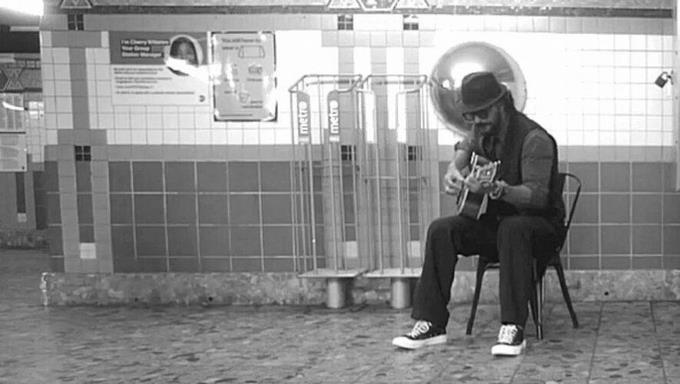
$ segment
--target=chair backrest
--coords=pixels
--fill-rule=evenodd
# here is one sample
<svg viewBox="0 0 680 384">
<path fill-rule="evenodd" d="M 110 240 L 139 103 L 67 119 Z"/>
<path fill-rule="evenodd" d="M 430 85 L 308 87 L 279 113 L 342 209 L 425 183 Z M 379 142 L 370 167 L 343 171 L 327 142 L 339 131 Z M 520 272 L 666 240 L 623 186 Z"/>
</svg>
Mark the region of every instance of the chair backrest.
<svg viewBox="0 0 680 384">
<path fill-rule="evenodd" d="M 559 246 L 558 250 L 561 250 L 563 246 L 574 215 L 577 203 L 581 192 L 582 184 L 579 178 L 571 173 L 561 172 L 559 175 L 560 188 L 561 187 L 564 195 L 566 184 L 567 186 L 567 179 L 571 188 L 576 187 L 575 193 L 568 206 L 565 219 L 564 228 L 560 236 Z"/>
</svg>

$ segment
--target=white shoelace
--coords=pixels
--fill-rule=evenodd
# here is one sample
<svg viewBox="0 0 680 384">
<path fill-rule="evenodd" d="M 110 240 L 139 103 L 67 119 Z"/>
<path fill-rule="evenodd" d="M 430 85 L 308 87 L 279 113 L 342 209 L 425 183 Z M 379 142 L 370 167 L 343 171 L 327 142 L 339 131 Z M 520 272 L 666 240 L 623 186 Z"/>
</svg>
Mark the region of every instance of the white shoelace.
<svg viewBox="0 0 680 384">
<path fill-rule="evenodd" d="M 514 325 L 502 325 L 500 329 L 498 337 L 498 341 L 499 343 L 510 344 L 512 343 L 517 333 L 517 327 Z"/>
<path fill-rule="evenodd" d="M 413 328 L 408 334 L 408 336 L 412 337 L 416 337 L 427 332 L 430 328 L 431 327 L 431 323 L 426 321 L 420 320 L 421 321 L 417 321 Z"/>
</svg>

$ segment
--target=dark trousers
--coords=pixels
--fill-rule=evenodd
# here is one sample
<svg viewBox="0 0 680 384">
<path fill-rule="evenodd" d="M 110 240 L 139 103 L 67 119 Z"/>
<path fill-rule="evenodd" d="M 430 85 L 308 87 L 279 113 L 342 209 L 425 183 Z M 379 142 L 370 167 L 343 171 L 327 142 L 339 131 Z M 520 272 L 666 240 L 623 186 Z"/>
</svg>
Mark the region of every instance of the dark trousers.
<svg viewBox="0 0 680 384">
<path fill-rule="evenodd" d="M 427 320 L 438 326 L 446 327 L 449 317 L 448 306 L 458 255 L 468 256 L 478 254 L 489 259 L 500 261 L 499 278 L 499 293 L 501 308 L 501 322 L 524 326 L 528 316 L 528 302 L 533 289 L 532 280 L 533 259 L 544 257 L 556 244 L 556 231 L 546 218 L 535 216 L 508 216 L 501 219 L 484 215 L 479 221 L 460 216 L 449 216 L 436 219 L 430 225 L 428 230 L 424 262 L 421 275 L 416 288 L 411 316 L 417 320 Z"/>
</svg>

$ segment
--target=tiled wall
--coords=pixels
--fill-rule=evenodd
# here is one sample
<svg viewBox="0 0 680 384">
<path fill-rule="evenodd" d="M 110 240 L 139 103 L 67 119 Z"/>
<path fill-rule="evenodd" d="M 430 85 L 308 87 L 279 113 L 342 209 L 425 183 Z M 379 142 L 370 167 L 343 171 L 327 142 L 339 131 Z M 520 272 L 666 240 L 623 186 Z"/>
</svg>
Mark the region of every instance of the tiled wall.
<svg viewBox="0 0 680 384">
<path fill-rule="evenodd" d="M 8 232 L 7 239 L 13 239 L 11 232 L 28 233 L 36 229 L 45 229 L 45 202 L 42 184 L 42 172 L 43 150 L 45 143 L 45 133 L 40 89 L 41 85 L 40 56 L 36 53 L 15 53 L 7 56 L 0 65 L 0 100 L 20 109 L 9 109 L 0 105 L 0 146 L 2 169 L 19 169 L 19 164 L 27 166 L 24 172 L 0 172 L 0 232 Z M 26 151 L 7 150 L 24 141 L 26 146 Z M 31 155 L 26 158 L 26 152 Z M 15 154 L 19 153 L 19 159 Z"/>
<path fill-rule="evenodd" d="M 114 269 L 121 272 L 144 271 L 192 272 L 197 271 L 294 271 L 291 217 L 290 168 L 287 162 L 134 162 L 109 162 L 109 176 L 111 192 L 112 234 Z"/>
<path fill-rule="evenodd" d="M 296 271 L 296 261 L 293 257 L 290 180 L 290 163 L 283 161 L 115 161 L 109 162 L 112 258 L 115 272 L 145 271 L 149 272 L 238 271 Z M 561 169 L 578 175 L 584 185 L 564 254 L 566 267 L 573 269 L 642 269 L 679 267 L 680 234 L 679 193 L 674 190 L 672 180 L 675 170 L 671 163 L 631 162 L 577 162 L 561 164 Z M 81 242 L 92 241 L 92 215 L 86 186 L 81 184 L 78 195 L 79 234 Z M 49 204 L 52 254 L 62 255 L 58 204 Z M 449 214 L 455 204 L 450 196 L 441 194 L 441 215 Z M 324 248 L 320 245 L 317 249 L 319 268 L 325 265 Z M 471 269 L 472 260 L 462 260 L 460 268 Z M 317 225 L 318 239 L 323 239 L 323 226 Z M 323 223 L 323 212 L 319 209 L 316 223 Z M 47 162 L 45 170 L 53 172 L 54 162 Z M 447 163 L 442 161 L 439 168 L 443 172 Z M 58 193 L 48 193 L 54 200 Z M 567 201 L 573 198 L 573 187 Z M 316 202 L 323 201 L 320 193 Z"/>
<path fill-rule="evenodd" d="M 449 15 L 422 14 L 418 30 L 403 31 L 402 14 L 354 15 L 354 30 L 338 30 L 336 14 L 234 15 L 86 15 L 85 20 L 86 31 L 66 31 L 65 15 L 45 16 L 41 34 L 47 147 L 45 171 L 58 181 L 49 192 L 52 238 L 62 240 L 52 253 L 62 255 L 66 271 L 245 271 L 289 271 L 295 262 L 290 251 L 291 223 L 286 213 L 270 211 L 269 206 L 289 207 L 290 187 L 285 180 L 273 184 L 265 174 L 284 172 L 290 158 L 289 144 L 297 142 L 291 131 L 288 87 L 306 73 L 429 73 L 436 60 L 451 46 L 472 40 L 486 41 L 503 48 L 517 61 L 527 80 L 528 96 L 525 112 L 542 124 L 559 141 L 562 168 L 578 175 L 585 184 L 566 254 L 569 269 L 676 268 L 680 259 L 678 197 L 675 187 L 672 87 L 659 88 L 652 83 L 659 73 L 673 69 L 673 19 L 657 18 Z M 108 32 L 117 30 L 206 32 L 210 31 L 269 30 L 276 31 L 278 118 L 276 122 L 214 122 L 210 108 L 173 105 L 121 106 L 112 104 Z M 91 192 L 80 190 L 80 179 L 88 173 L 73 158 L 74 145 L 92 145 Z M 446 161 L 458 136 L 445 128 L 431 112 L 429 126 L 439 129 L 440 161 Z M 219 190 L 206 190 L 201 175 L 218 174 Z M 96 259 L 83 259 L 81 244 L 91 242 L 96 245 Z M 213 204 L 219 208 L 209 214 L 202 207 Z"/>
<path fill-rule="evenodd" d="M 0 231 L 24 230 L 31 230 L 36 229 L 41 230 L 46 228 L 46 207 L 45 192 L 43 184 L 44 173 L 40 170 L 25 172 L 4 172 L 0 173 L 0 193 L 2 197 L 2 201 L 0 204 L 0 216 L 2 219 L 0 222 Z"/>
<path fill-rule="evenodd" d="M 108 162 L 108 176 L 112 257 L 114 272 L 184 272 L 297 271 L 293 255 L 293 237 L 290 161 L 173 161 L 159 160 L 140 161 L 118 160 Z M 83 183 L 78 188 L 79 242 L 93 242 L 91 194 Z M 50 211 L 51 253 L 55 259 L 64 253 L 61 232 L 60 212 Z M 51 181 L 48 194 L 53 200 L 58 198 L 58 186 Z M 317 248 L 319 267 L 325 266 L 323 246 Z M 46 162 L 47 171 L 56 173 L 57 162 Z M 87 174 L 86 167 L 78 166 L 77 174 Z M 316 232 L 323 238 L 323 225 L 319 225 Z M 320 203 L 323 196 L 319 193 L 315 199 Z M 318 216 L 319 224 L 324 220 Z"/>
<path fill-rule="evenodd" d="M 652 83 L 661 72 L 672 70 L 672 20 L 632 18 L 420 15 L 419 31 L 402 31 L 402 15 L 354 15 L 354 31 L 337 31 L 336 15 L 324 15 L 283 15 L 280 19 L 261 15 L 223 16 L 216 30 L 253 30 L 262 27 L 276 32 L 279 120 L 267 123 L 214 122 L 209 107 L 163 106 L 116 106 L 112 105 L 108 30 L 149 31 L 148 18 L 156 17 L 165 26 L 156 30 L 195 31 L 209 31 L 213 17 L 195 25 L 196 16 L 146 16 L 143 20 L 133 16 L 92 15 L 86 24 L 93 32 L 42 31 L 44 94 L 49 144 L 57 144 L 56 129 L 74 129 L 74 118 L 93 129 L 106 129 L 108 144 L 160 145 L 287 144 L 291 139 L 287 88 L 302 75 L 312 73 L 430 73 L 435 61 L 449 48 L 461 42 L 480 40 L 500 46 L 517 61 L 527 79 L 528 96 L 525 111 L 547 127 L 562 145 L 672 146 L 672 109 L 670 87 L 662 89 Z M 440 142 L 450 142 L 455 139 L 443 129 Z M 46 27 L 57 24 L 60 14 L 45 21 Z M 441 127 L 433 114 L 431 124 Z M 296 16 L 299 23 L 291 25 Z"/>
<path fill-rule="evenodd" d="M 578 175 L 584 182 L 583 194 L 579 202 L 577 214 L 569 239 L 569 267 L 576 269 L 633 269 L 678 268 L 680 264 L 678 253 L 680 249 L 680 195 L 675 189 L 675 165 L 671 163 L 649 162 L 604 162 L 568 163 L 569 171 Z"/>
</svg>

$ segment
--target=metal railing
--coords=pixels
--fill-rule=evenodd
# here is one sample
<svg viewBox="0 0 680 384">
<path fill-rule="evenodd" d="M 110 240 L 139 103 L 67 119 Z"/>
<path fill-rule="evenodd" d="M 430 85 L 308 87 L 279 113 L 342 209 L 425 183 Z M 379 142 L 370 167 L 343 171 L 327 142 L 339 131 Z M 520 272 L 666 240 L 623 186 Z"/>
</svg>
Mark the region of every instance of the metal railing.
<svg viewBox="0 0 680 384">
<path fill-rule="evenodd" d="M 302 77 L 289 88 L 291 108 L 292 141 L 295 147 L 291 168 L 291 183 L 295 194 L 293 216 L 295 230 L 294 243 L 298 272 L 309 272 L 318 275 L 342 275 L 347 271 L 353 275 L 360 266 L 357 236 L 360 225 L 360 198 L 363 194 L 358 173 L 362 167 L 357 149 L 363 142 L 358 125 L 358 115 L 356 111 L 356 88 L 361 82 L 361 75 L 338 75 L 310 74 Z"/>
<path fill-rule="evenodd" d="M 364 175 L 367 179 L 371 205 L 371 219 L 374 235 L 372 244 L 373 254 L 371 266 L 374 271 L 373 275 L 408 275 L 419 274 L 413 269 L 421 267 L 424 250 L 424 238 L 427 227 L 439 210 L 438 186 L 437 131 L 429 128 L 428 120 L 427 75 L 370 75 L 363 80 L 359 90 L 359 97 L 362 128 L 367 142 L 365 146 L 368 168 Z"/>
<path fill-rule="evenodd" d="M 370 271 L 364 276 L 379 278 L 390 278 L 392 288 L 391 305 L 396 308 L 402 308 L 410 305 L 411 290 L 413 278 L 419 277 L 423 259 L 427 227 L 439 211 L 438 177 L 438 132 L 429 128 L 428 78 L 424 75 L 370 75 L 363 80 L 358 90 L 359 96 L 357 109 L 361 116 L 360 121 L 366 142 L 364 147 L 367 167 L 363 175 L 368 187 L 370 242 Z"/>
</svg>

